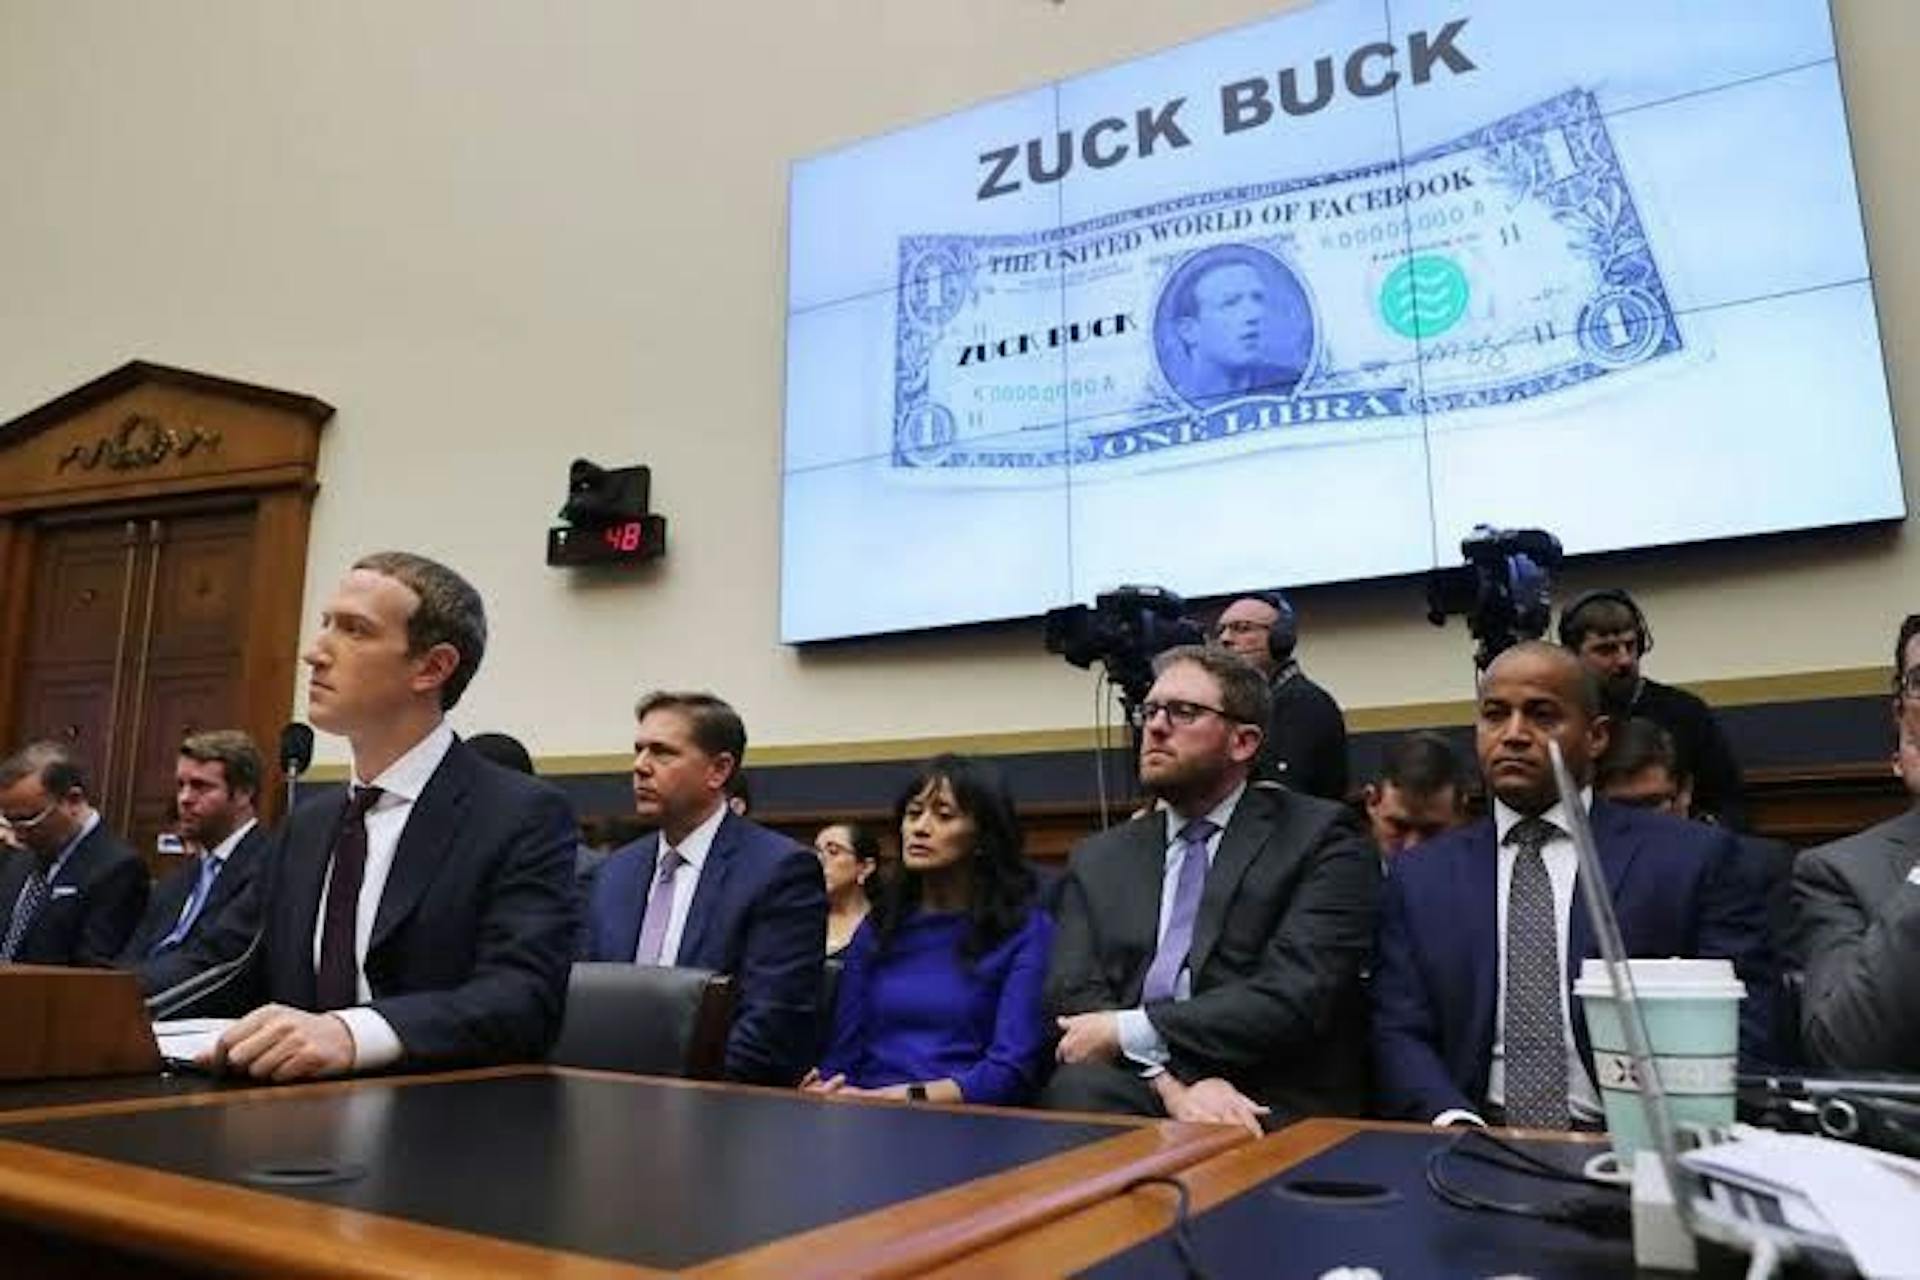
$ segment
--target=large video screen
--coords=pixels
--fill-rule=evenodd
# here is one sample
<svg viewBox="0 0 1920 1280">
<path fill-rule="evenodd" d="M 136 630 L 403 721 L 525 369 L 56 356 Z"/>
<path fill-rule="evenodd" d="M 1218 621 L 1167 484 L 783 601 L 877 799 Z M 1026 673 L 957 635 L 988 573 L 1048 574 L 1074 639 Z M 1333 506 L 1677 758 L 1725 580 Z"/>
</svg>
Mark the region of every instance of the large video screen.
<svg viewBox="0 0 1920 1280">
<path fill-rule="evenodd" d="M 1547 528 L 1574 554 L 1903 517 L 1903 497 L 1830 16 L 1825 0 L 1327 0 L 1278 17 L 798 162 L 791 171 L 781 629 L 789 643 L 1035 615 L 1129 581 L 1196 595 L 1379 577 L 1457 563 L 1459 540 L 1477 523 Z"/>
</svg>

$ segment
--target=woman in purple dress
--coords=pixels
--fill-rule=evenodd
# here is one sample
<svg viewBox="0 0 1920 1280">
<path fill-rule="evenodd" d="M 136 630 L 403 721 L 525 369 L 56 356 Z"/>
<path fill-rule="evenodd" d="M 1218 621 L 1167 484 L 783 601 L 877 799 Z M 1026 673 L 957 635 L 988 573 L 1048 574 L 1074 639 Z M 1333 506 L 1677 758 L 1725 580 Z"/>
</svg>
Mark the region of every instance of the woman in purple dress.
<svg viewBox="0 0 1920 1280">
<path fill-rule="evenodd" d="M 1022 835 L 1012 800 L 997 772 L 981 762 L 946 754 L 928 763 L 895 805 L 901 837 L 900 874 L 892 879 L 845 952 L 829 1050 L 803 1086 L 816 1091 L 858 1093 L 934 1101 L 1011 1104 L 1027 1100 L 1043 1078 L 1049 1043 L 1041 999 L 1052 933 L 1051 919 L 1036 904 L 1034 875 L 1022 857 Z"/>
</svg>

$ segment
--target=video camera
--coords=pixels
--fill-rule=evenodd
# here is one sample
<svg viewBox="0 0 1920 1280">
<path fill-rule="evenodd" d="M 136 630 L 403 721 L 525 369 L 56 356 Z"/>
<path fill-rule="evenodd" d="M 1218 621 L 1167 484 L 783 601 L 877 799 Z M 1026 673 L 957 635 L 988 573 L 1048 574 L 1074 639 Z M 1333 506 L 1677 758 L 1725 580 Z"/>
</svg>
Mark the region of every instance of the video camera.
<svg viewBox="0 0 1920 1280">
<path fill-rule="evenodd" d="M 568 498 L 559 514 L 561 519 L 577 527 L 595 528 L 644 517 L 649 513 L 650 493 L 650 468 L 644 465 L 619 468 L 604 468 L 584 458 L 575 458 L 569 469 Z"/>
<path fill-rule="evenodd" d="M 1153 682 L 1152 661 L 1157 654 L 1178 645 L 1204 643 L 1204 630 L 1186 615 L 1186 604 L 1180 596 L 1157 586 L 1129 585 L 1098 595 L 1093 606 L 1073 605 L 1049 611 L 1045 617 L 1045 648 L 1073 665 L 1085 669 L 1097 661 L 1104 664 L 1108 677 L 1118 686 L 1128 707 L 1144 700 Z"/>
<path fill-rule="evenodd" d="M 1552 534 L 1538 529 L 1503 530 L 1480 524 L 1460 543 L 1466 566 L 1429 572 L 1427 585 L 1428 621 L 1442 627 L 1449 615 L 1465 615 L 1470 632 L 1479 643 L 1475 653 L 1476 668 L 1484 671 L 1499 654 L 1521 640 L 1538 638 L 1546 633 L 1551 614 L 1551 570 L 1562 562 L 1562 546 Z"/>
</svg>

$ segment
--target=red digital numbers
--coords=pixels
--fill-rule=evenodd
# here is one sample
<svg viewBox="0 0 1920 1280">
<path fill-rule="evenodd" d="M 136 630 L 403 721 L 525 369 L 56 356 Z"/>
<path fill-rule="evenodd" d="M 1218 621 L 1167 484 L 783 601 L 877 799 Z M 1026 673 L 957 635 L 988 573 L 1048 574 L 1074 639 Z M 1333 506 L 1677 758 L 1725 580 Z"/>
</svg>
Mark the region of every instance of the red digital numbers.
<svg viewBox="0 0 1920 1280">
<path fill-rule="evenodd" d="M 619 525 L 608 527 L 601 535 L 610 548 L 623 552 L 630 553 L 640 550 L 643 542 L 643 524 L 639 521 L 630 521 Z"/>
</svg>

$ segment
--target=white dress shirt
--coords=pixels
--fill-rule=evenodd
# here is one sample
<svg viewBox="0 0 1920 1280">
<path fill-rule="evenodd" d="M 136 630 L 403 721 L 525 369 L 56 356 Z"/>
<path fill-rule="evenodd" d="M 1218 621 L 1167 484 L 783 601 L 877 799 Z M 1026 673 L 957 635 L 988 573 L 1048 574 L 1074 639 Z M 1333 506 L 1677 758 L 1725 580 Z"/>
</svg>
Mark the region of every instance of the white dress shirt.
<svg viewBox="0 0 1920 1280">
<path fill-rule="evenodd" d="M 383 793 L 366 815 L 367 855 L 355 916 L 356 994 L 361 1006 L 331 1011 L 345 1023 L 354 1041 L 356 1070 L 377 1070 L 399 1060 L 404 1049 L 390 1023 L 363 1003 L 373 999 L 364 969 L 368 946 L 399 842 L 414 806 L 453 743 L 453 732 L 444 720 L 371 782 L 362 780 L 356 764 L 353 773 L 352 790 L 369 785 L 379 787 Z M 315 922 L 312 952 L 317 973 L 325 921 L 324 907 L 333 869 L 329 865 Z"/>
<path fill-rule="evenodd" d="M 659 964 L 666 966 L 675 965 L 689 913 L 711 845 L 728 809 L 724 801 L 716 805 L 711 814 L 686 835 L 676 850 L 682 862 L 674 880 L 674 893 L 666 931 L 662 939 Z M 649 896 L 670 848 L 662 833 L 653 879 L 649 883 Z"/>
<path fill-rule="evenodd" d="M 1159 1074 L 1170 1056 L 1164 1039 L 1141 1007 L 1137 1007 L 1116 1012 L 1121 1049 L 1125 1056 L 1145 1069 L 1142 1074 L 1150 1077 Z M 1162 808 L 1167 833 L 1155 944 L 1165 936 L 1175 900 L 1180 873 L 1187 851 L 1178 835 L 1191 819 L 1182 817 L 1169 807 Z M 1205 816 L 1215 827 L 1204 846 L 1209 872 L 1233 813 L 1247 787 L 1243 781 Z M 1173 999 L 1180 1002 L 1190 997 L 1192 976 L 1184 962 L 1175 980 Z"/>
<path fill-rule="evenodd" d="M 1504 1029 L 1508 966 L 1506 943 L 1510 886 L 1517 853 L 1505 838 L 1523 817 L 1495 797 L 1493 805 L 1498 863 L 1496 881 L 1498 964 L 1494 1033 L 1488 1085 L 1488 1102 L 1504 1107 Z M 1559 973 L 1566 973 L 1572 905 L 1579 860 L 1570 836 L 1564 807 L 1558 803 L 1538 816 L 1553 825 L 1557 833 L 1540 850 L 1550 878 L 1554 904 Z M 1599 1097 L 1574 1039 L 1569 994 L 1563 977 L 1561 984 L 1561 1018 L 1568 1062 L 1568 1099 L 1571 1115 L 1578 1120 L 1598 1120 L 1602 1114 Z M 1473 1113 L 1454 1109 L 1435 1117 L 1435 1125 L 1446 1125 L 1458 1119 L 1482 1120 Z M 1591 810 L 1591 788 L 1582 788 L 1582 805 Z"/>
</svg>

